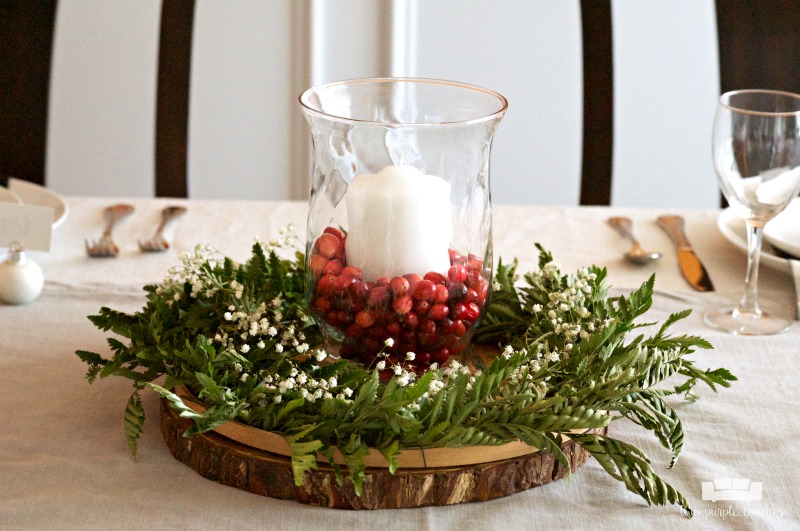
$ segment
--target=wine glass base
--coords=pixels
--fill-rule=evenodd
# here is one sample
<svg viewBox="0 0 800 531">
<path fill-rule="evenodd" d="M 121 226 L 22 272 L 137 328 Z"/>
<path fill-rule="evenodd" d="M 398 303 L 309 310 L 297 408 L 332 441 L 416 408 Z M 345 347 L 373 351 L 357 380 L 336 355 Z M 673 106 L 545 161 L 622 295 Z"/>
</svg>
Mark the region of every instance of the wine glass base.
<svg viewBox="0 0 800 531">
<path fill-rule="evenodd" d="M 736 335 L 750 335 L 755 336 L 776 334 L 784 331 L 792 324 L 789 320 L 773 316 L 763 311 L 759 314 L 740 312 L 738 308 L 708 311 L 704 316 L 704 321 L 711 327 Z"/>
</svg>

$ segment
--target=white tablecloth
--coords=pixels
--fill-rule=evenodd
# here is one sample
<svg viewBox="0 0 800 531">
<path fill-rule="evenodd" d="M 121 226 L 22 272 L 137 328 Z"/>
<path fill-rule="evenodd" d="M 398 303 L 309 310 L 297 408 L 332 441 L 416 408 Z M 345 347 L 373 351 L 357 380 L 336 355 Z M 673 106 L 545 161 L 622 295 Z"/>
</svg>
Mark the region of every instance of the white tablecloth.
<svg viewBox="0 0 800 531">
<path fill-rule="evenodd" d="M 156 395 L 144 393 L 147 419 L 137 461 L 132 460 L 122 428 L 122 413 L 131 389 L 130 382 L 112 378 L 89 385 L 84 378 L 86 367 L 73 353 L 79 349 L 106 352 L 105 336 L 85 318 L 103 306 L 134 312 L 144 304 L 143 284 L 161 280 L 180 252 L 190 250 L 198 243 L 208 243 L 235 259 L 247 259 L 255 235 L 268 240 L 290 221 L 304 235 L 305 203 L 131 200 L 138 210 L 115 231 L 122 255 L 110 260 L 88 259 L 83 248 L 83 238 L 98 236 L 102 228 L 102 207 L 118 200 L 71 197 L 67 221 L 55 230 L 51 253 L 29 253 L 42 266 L 47 283 L 39 300 L 27 306 L 0 306 L 0 528 L 32 529 L 421 529 L 642 528 L 792 529 L 800 526 L 800 467 L 797 384 L 800 367 L 800 325 L 796 321 L 787 333 L 763 338 L 731 337 L 704 327 L 702 309 L 739 299 L 745 268 L 745 254 L 725 240 L 715 227 L 718 211 L 685 211 L 688 233 L 718 290 L 707 295 L 691 291 L 680 276 L 669 239 L 655 224 L 656 210 L 494 206 L 495 257 L 520 257 L 522 271 L 534 268 L 538 257 L 535 241 L 552 251 L 565 272 L 591 263 L 607 267 L 615 288 L 633 288 L 655 271 L 657 295 L 650 317 L 661 320 L 672 312 L 691 307 L 697 310 L 675 330 L 706 336 L 717 348 L 696 354 L 699 367 L 728 367 L 740 380 L 716 394 L 701 386 L 699 403 L 673 402 L 684 422 L 686 449 L 673 470 L 665 470 L 671 456 L 646 433 L 629 423 L 613 425 L 613 434 L 643 447 L 664 479 L 682 491 L 696 510 L 693 520 L 685 520 L 677 507 L 649 507 L 590 460 L 571 478 L 491 502 L 405 510 L 354 511 L 332 510 L 261 497 L 206 480 L 171 456 L 160 436 Z M 619 258 L 627 244 L 603 222 L 610 214 L 632 216 L 642 243 L 665 254 L 661 261 L 645 268 L 628 265 Z M 173 203 L 184 203 L 190 211 L 174 230 L 173 249 L 166 254 L 140 254 L 135 240 L 149 236 L 157 224 L 160 207 Z M 765 268 L 760 279 L 764 305 L 787 317 L 793 317 L 794 294 L 787 272 Z M 728 478 L 763 483 L 761 501 L 703 501 L 701 483 Z"/>
</svg>

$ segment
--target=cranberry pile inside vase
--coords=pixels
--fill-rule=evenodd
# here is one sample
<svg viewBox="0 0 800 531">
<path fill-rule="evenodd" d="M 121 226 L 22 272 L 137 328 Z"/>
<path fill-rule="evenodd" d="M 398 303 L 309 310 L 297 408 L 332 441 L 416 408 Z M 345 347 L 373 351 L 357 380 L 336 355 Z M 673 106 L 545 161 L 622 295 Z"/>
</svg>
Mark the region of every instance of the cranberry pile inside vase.
<svg viewBox="0 0 800 531">
<path fill-rule="evenodd" d="M 308 265 L 314 284 L 311 307 L 316 317 L 343 335 L 339 355 L 370 366 L 383 351 L 391 363 L 412 367 L 419 372 L 428 369 L 432 363 L 442 364 L 465 348 L 488 295 L 490 270 L 484 268 L 482 258 L 470 254 L 465 257 L 450 249 L 450 268 L 444 272 L 412 272 L 391 278 L 381 277 L 374 280 L 366 280 L 361 269 L 347 263 L 345 248 L 347 235 L 336 227 L 328 227 L 316 240 L 308 260 Z"/>
</svg>

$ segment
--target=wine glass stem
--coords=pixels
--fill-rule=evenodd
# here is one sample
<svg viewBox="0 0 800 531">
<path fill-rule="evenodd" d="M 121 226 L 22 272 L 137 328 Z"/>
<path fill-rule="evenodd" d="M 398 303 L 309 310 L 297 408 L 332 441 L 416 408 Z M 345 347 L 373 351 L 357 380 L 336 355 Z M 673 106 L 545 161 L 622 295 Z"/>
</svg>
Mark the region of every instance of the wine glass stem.
<svg viewBox="0 0 800 531">
<path fill-rule="evenodd" d="M 763 226 L 752 224 L 748 221 L 747 226 L 748 259 L 745 283 L 745 292 L 740 302 L 738 310 L 740 314 L 750 315 L 754 317 L 760 317 L 761 311 L 758 305 L 758 281 L 763 232 Z"/>
</svg>

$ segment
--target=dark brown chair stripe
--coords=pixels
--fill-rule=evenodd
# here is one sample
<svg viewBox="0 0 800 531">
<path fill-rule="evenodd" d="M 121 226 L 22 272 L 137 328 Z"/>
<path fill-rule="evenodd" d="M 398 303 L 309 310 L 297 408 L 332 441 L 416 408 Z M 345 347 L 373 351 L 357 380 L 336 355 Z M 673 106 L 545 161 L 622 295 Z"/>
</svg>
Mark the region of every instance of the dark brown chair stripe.
<svg viewBox="0 0 800 531">
<path fill-rule="evenodd" d="M 194 0 L 163 0 L 162 5 L 158 67 L 156 129 L 155 136 L 155 194 L 160 197 L 188 197 L 187 149 L 188 143 L 190 72 L 193 20 L 195 4 Z"/>
<path fill-rule="evenodd" d="M 751 88 L 769 88 L 800 93 L 800 0 L 716 0 L 716 5 L 722 92 Z"/>
<path fill-rule="evenodd" d="M 613 83 L 612 26 L 610 0 L 581 0 L 581 9 L 583 40 L 583 120 L 583 142 L 580 205 L 609 205 L 611 200 L 613 141 Z"/>
<path fill-rule="evenodd" d="M 45 169 L 49 87 L 53 37 L 57 0 L 0 0 L 0 175 L 4 177 L 11 176 L 44 185 Z"/>
</svg>

